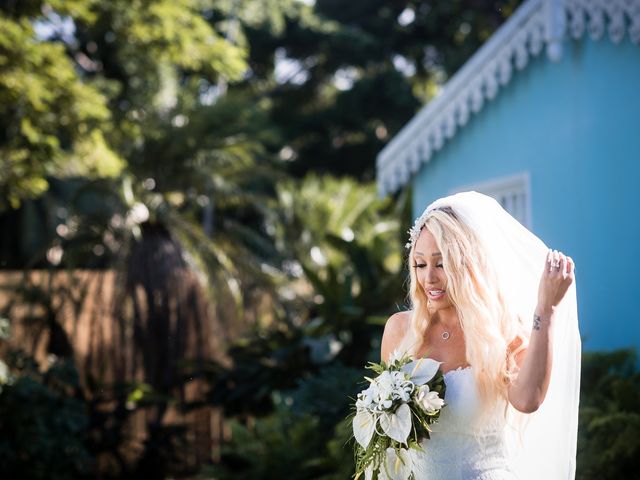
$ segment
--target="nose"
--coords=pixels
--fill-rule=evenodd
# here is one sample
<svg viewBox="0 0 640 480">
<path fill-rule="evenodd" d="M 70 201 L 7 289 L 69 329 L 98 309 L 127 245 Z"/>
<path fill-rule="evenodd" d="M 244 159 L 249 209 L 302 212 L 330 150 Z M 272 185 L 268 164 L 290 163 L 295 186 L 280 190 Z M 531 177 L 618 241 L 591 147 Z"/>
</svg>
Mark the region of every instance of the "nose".
<svg viewBox="0 0 640 480">
<path fill-rule="evenodd" d="M 437 274 L 435 268 L 429 266 L 426 273 L 425 278 L 425 282 L 429 284 L 433 284 L 437 282 L 438 280 Z"/>
</svg>

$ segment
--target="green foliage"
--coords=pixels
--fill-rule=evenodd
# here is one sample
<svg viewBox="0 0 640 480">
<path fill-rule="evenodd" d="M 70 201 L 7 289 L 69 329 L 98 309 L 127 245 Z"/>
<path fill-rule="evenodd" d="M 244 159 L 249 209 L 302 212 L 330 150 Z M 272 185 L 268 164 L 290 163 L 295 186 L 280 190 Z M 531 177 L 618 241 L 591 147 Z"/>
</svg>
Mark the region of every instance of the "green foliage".
<svg viewBox="0 0 640 480">
<path fill-rule="evenodd" d="M 199 71 L 213 80 L 218 74 L 230 79 L 238 79 L 246 68 L 244 51 L 226 42 L 202 16 L 201 8 L 208 3 L 200 0 L 156 0 L 149 2 L 136 1 L 132 2 L 109 2 L 104 12 L 118 17 L 124 21 L 113 25 L 122 28 L 115 33 L 128 39 L 130 51 L 138 50 L 154 58 L 156 62 L 165 60 L 184 69 Z"/>
<path fill-rule="evenodd" d="M 193 95 L 203 81 L 212 84 L 221 79 L 238 80 L 246 69 L 246 50 L 227 41 L 206 18 L 208 3 L 197 0 L 166 1 L 65 2 L 56 0 L 47 2 L 27 2 L 17 5 L 13 2 L 0 6 L 0 131 L 0 210 L 18 206 L 23 199 L 36 197 L 46 191 L 50 177 L 80 176 L 90 178 L 118 176 L 132 158 L 138 158 L 138 148 L 153 131 L 156 118 L 166 118 L 182 97 Z"/>
<path fill-rule="evenodd" d="M 0 13 L 0 132 L 0 201 L 0 211 L 9 205 L 17 208 L 22 198 L 37 196 L 48 188 L 46 177 L 80 175 L 89 177 L 117 175 L 124 166 L 124 161 L 106 141 L 102 130 L 107 126 L 110 116 L 105 97 L 96 89 L 80 80 L 61 43 L 36 40 L 31 23 L 25 17 L 15 20 L 7 18 Z"/>
<path fill-rule="evenodd" d="M 637 367 L 637 358 L 635 352 L 622 350 L 608 353 L 586 353 L 583 358 L 577 470 L 576 478 L 584 480 L 601 479 L 626 479 L 637 478 L 637 473 L 640 469 L 640 373 Z"/>
<path fill-rule="evenodd" d="M 87 447 L 87 439 L 89 423 L 86 406 L 79 394 L 78 374 L 72 364 L 65 362 L 54 362 L 44 374 L 28 367 L 18 373 L 17 378 L 13 384 L 4 388 L 0 394 L 0 475 L 4 478 L 39 479 L 51 479 L 58 480 L 83 477 L 91 472 L 93 467 L 93 459 Z M 20 361 L 25 367 L 29 362 Z"/>
<path fill-rule="evenodd" d="M 274 411 L 273 396 L 274 391 L 290 390 L 294 388 L 298 379 L 309 375 L 315 369 L 310 360 L 308 351 L 302 343 L 302 334 L 298 331 L 277 330 L 243 339 L 229 349 L 228 355 L 233 361 L 233 368 L 225 368 L 218 366 L 212 370 L 211 383 L 211 400 L 214 404 L 224 406 L 228 416 L 265 415 Z"/>
<path fill-rule="evenodd" d="M 280 182 L 273 217 L 267 217 L 275 229 L 275 243 L 284 260 L 283 268 L 290 278 L 279 287 L 284 313 L 272 326 L 258 330 L 230 349 L 232 368 L 217 367 L 211 371 L 211 400 L 225 407 L 225 413 L 243 422 L 234 424 L 234 437 L 213 476 L 224 478 L 239 474 L 241 478 L 315 478 L 332 479 L 345 478 L 353 473 L 353 448 L 347 444 L 352 432 L 344 422 L 356 393 L 361 389 L 362 367 L 368 359 L 377 358 L 381 324 L 387 317 L 390 299 L 401 301 L 402 237 L 401 219 L 405 216 L 406 203 L 378 199 L 372 185 L 362 186 L 350 180 L 310 176 L 302 182 Z M 289 465 L 285 475 L 280 465 Z"/>
<path fill-rule="evenodd" d="M 336 357 L 348 366 L 360 369 L 377 345 L 381 326 L 388 317 L 391 308 L 395 309 L 403 303 L 403 280 L 402 223 L 408 212 L 407 197 L 402 197 L 395 203 L 377 198 L 374 185 L 360 185 L 348 179 L 335 179 L 310 175 L 296 187 L 281 183 L 278 190 L 279 199 L 277 244 L 290 253 L 290 264 L 298 267 L 311 290 L 299 293 L 293 303 L 307 320 L 304 333 L 317 341 L 321 339 L 331 342 L 339 349 Z"/>
<path fill-rule="evenodd" d="M 36 120 L 47 125 L 46 138 L 31 127 L 24 150 L 24 166 L 0 159 L 0 188 L 14 189 L 0 192 L 0 202 L 23 207 L 0 219 L 3 236 L 13 244 L 18 225 L 23 232 L 15 247 L 1 253 L 13 266 L 109 267 L 118 269 L 124 278 L 137 278 L 136 288 L 151 292 L 181 265 L 197 271 L 215 303 L 194 313 L 194 303 L 203 306 L 200 296 L 190 291 L 185 309 L 194 316 L 187 329 L 182 317 L 173 331 L 163 335 L 163 305 L 155 304 L 157 315 L 134 334 L 146 385 L 100 385 L 99 379 L 88 378 L 89 390 L 98 397 L 92 399 L 93 445 L 121 475 L 150 472 L 160 477 L 185 467 L 185 430 L 166 423 L 167 404 L 183 404 L 150 379 L 182 380 L 183 351 L 166 347 L 186 345 L 182 338 L 208 332 L 202 344 L 214 343 L 221 350 L 224 339 L 210 337 L 212 317 L 227 335 L 242 327 L 242 309 L 256 290 L 270 284 L 275 269 L 265 268 L 276 254 L 261 226 L 264 208 L 273 191 L 269 155 L 263 144 L 274 134 L 265 124 L 264 101 L 240 90 L 216 99 L 216 88 L 239 79 L 246 69 L 246 49 L 226 39 L 208 13 L 213 2 L 194 0 L 118 1 L 108 2 L 34 2 L 1 5 L 8 33 L 18 34 L 31 50 L 21 47 L 13 37 L 0 44 L 0 58 L 7 51 L 7 69 L 0 63 L 0 95 L 4 94 L 2 76 L 7 71 L 8 92 L 0 108 L 0 127 L 20 125 L 22 96 L 31 102 Z M 152 412 L 145 427 L 146 440 L 142 452 L 123 459 L 121 450 L 128 442 L 125 427 L 133 408 L 145 408 Z M 108 150 L 127 162 L 116 171 L 105 170 Z M 179 245 L 181 258 L 169 257 L 162 247 Z M 145 277 L 149 263 L 168 274 Z M 39 189 L 23 189 L 18 181 L 36 182 Z M 37 88 L 11 91 L 31 81 Z M 145 268 L 129 262 L 134 252 Z M 11 146 L 0 133 L 0 149 Z M 47 57 L 37 63 L 29 55 Z M 127 302 L 119 302 L 126 317 Z M 171 384 L 172 394 L 183 386 Z M 164 340 L 148 342 L 155 334 Z M 62 153 L 57 156 L 50 155 L 55 147 Z M 41 124 L 28 117 L 31 126 Z M 66 103 L 55 96 L 59 91 Z"/>
<path fill-rule="evenodd" d="M 325 431 L 331 429 L 347 416 L 352 405 L 352 400 L 360 390 L 363 383 L 363 370 L 347 367 L 337 363 L 322 369 L 315 375 L 299 380 L 295 389 L 283 394 L 285 405 L 290 402 L 290 411 L 295 415 L 312 415 L 318 418 Z"/>
<path fill-rule="evenodd" d="M 235 422 L 231 422 L 233 442 L 225 448 L 221 465 L 205 469 L 207 476 L 221 480 L 246 480 L 275 478 L 285 478 L 293 480 L 315 478 L 320 473 L 312 460 L 324 449 L 323 438 L 317 434 L 318 418 L 309 416 L 293 419 L 284 411 L 262 419 L 258 419 L 250 428 Z"/>
<path fill-rule="evenodd" d="M 310 313 L 313 322 L 313 331 L 318 334 L 352 328 L 351 323 L 366 318 L 374 319 L 386 314 L 391 300 L 400 300 L 402 296 L 402 271 L 401 224 L 406 214 L 406 196 L 394 204 L 388 199 L 378 199 L 374 185 L 361 185 L 349 179 L 336 180 L 328 176 L 320 177 L 310 175 L 298 184 L 281 182 L 278 187 L 278 230 L 276 237 L 280 248 L 289 252 L 292 260 L 296 262 L 313 288 Z"/>
<path fill-rule="evenodd" d="M 274 230 L 275 244 L 282 259 L 282 268 L 289 276 L 278 279 L 279 304 L 282 308 L 272 325 L 257 331 L 229 350 L 234 368 L 215 371 L 212 376 L 212 400 L 226 406 L 230 414 L 264 414 L 272 411 L 272 392 L 288 391 L 326 366 L 338 361 L 344 366 L 359 369 L 378 347 L 381 325 L 388 316 L 390 299 L 402 300 L 400 220 L 407 205 L 403 202 L 397 205 L 377 198 L 373 186 L 362 186 L 350 180 L 310 177 L 303 182 L 281 182 L 278 188 L 278 201 L 267 220 Z"/>
<path fill-rule="evenodd" d="M 229 479 L 284 478 L 294 480 L 312 479 L 321 480 L 341 480 L 354 475 L 352 446 L 348 443 L 352 435 L 351 422 L 345 419 L 350 400 L 345 394 L 352 393 L 362 372 L 336 365 L 325 369 L 317 376 L 299 382 L 298 387 L 281 395 L 276 395 L 276 410 L 269 416 L 247 422 L 248 426 L 232 420 L 232 441 L 225 447 L 220 463 L 203 471 L 205 478 Z"/>
<path fill-rule="evenodd" d="M 89 23 L 95 20 L 93 9 L 100 0 L 26 0 L 18 2 L 3 2 L 1 8 L 3 12 L 7 17 L 16 18 L 31 18 L 40 16 L 45 12 L 50 12 L 55 11 L 62 15 L 67 15 L 82 21 Z"/>
<path fill-rule="evenodd" d="M 317 480 L 342 480 L 348 478 L 352 478 L 355 472 L 355 465 L 352 444 L 353 440 L 352 429 L 352 424 L 348 419 L 344 419 L 336 424 L 334 435 L 330 438 L 326 444 L 326 453 L 324 457 L 316 460 L 318 464 L 324 465 L 327 473 L 317 478 Z"/>
<path fill-rule="evenodd" d="M 414 114 L 419 107 L 437 92 L 437 88 L 469 58 L 521 2 L 517 0 L 474 3 L 473 8 L 461 1 L 440 2 L 404 0 L 391 3 L 383 0 L 352 1 L 347 4 L 341 0 L 317 0 L 312 7 L 290 0 L 258 0 L 239 2 L 242 6 L 235 9 L 230 6 L 237 2 L 221 1 L 217 15 L 221 17 L 233 11 L 242 27 L 241 39 L 250 46 L 247 84 L 259 85 L 272 100 L 271 117 L 282 133 L 284 148 L 281 153 L 290 172 L 301 177 L 310 172 L 329 172 L 340 175 L 348 174 L 366 181 L 374 179 L 374 157 L 389 140 Z"/>
</svg>

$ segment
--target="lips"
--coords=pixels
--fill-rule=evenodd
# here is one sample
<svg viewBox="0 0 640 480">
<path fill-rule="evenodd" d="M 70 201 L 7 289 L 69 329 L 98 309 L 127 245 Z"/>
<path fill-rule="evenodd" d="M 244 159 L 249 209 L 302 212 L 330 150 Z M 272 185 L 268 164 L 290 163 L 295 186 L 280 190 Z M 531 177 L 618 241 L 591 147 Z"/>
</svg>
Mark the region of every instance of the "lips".
<svg viewBox="0 0 640 480">
<path fill-rule="evenodd" d="M 444 297 L 445 293 L 445 291 L 444 290 L 434 289 L 429 289 L 427 292 L 429 298 L 433 300 L 438 300 Z"/>
</svg>

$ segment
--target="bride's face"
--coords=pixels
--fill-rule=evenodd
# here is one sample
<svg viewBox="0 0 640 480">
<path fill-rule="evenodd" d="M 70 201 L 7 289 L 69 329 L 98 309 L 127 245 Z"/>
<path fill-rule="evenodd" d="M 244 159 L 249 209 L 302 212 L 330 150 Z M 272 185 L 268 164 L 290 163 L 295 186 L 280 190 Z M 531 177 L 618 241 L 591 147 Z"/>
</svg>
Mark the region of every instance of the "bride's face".
<svg viewBox="0 0 640 480">
<path fill-rule="evenodd" d="M 433 312 L 453 307 L 447 292 L 447 280 L 443 266 L 442 257 L 433 235 L 424 227 L 420 233 L 415 245 L 413 259 L 413 266 L 419 284 L 422 288 L 429 301 L 429 309 Z"/>
</svg>

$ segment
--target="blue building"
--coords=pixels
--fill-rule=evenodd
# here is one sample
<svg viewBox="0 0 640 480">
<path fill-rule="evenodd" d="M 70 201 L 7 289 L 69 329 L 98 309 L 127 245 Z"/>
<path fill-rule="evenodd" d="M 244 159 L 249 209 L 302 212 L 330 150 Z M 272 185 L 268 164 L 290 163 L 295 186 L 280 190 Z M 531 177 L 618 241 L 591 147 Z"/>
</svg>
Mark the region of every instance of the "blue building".
<svg viewBox="0 0 640 480">
<path fill-rule="evenodd" d="M 528 0 L 443 87 L 439 95 L 431 101 L 400 131 L 377 157 L 377 180 L 381 196 L 413 185 L 413 212 L 417 217 L 432 200 L 457 191 L 474 190 L 494 196 L 505 208 L 553 248 L 560 249 L 575 258 L 581 331 L 585 350 L 608 349 L 640 345 L 640 0 Z"/>
</svg>

